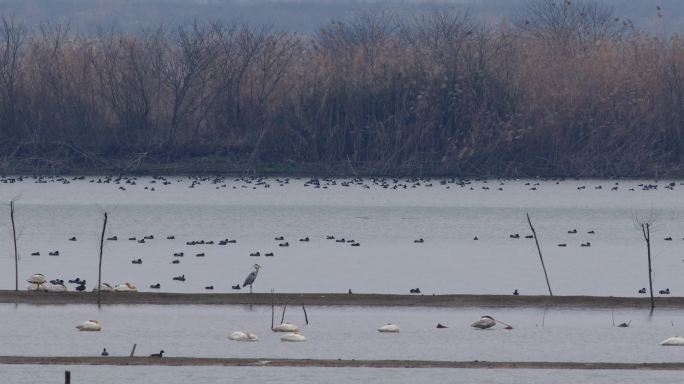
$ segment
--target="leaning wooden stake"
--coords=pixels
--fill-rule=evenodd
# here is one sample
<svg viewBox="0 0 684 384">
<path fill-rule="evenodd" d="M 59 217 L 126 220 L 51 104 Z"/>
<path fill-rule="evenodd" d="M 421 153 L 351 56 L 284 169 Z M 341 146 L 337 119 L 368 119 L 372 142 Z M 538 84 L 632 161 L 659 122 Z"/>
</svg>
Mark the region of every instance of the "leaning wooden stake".
<svg viewBox="0 0 684 384">
<path fill-rule="evenodd" d="M 640 224 L 644 238 L 646 242 L 647 247 L 648 263 L 648 272 L 650 293 L 651 305 L 651 311 L 655 310 L 654 309 L 654 299 L 652 283 L 652 267 L 651 258 L 650 237 L 650 222 Z"/>
<path fill-rule="evenodd" d="M 102 307 L 101 306 L 101 283 L 102 265 L 103 249 L 103 245 L 105 233 L 107 222 L 107 214 L 105 211 L 104 216 L 104 221 L 101 236 L 100 242 L 99 259 L 98 277 L 97 294 L 97 300 L 98 308 Z"/>
<path fill-rule="evenodd" d="M 305 321 L 308 326 L 309 323 L 308 318 L 305 306 L 306 305 L 302 304 L 303 311 L 305 316 Z"/>
<path fill-rule="evenodd" d="M 130 353 L 130 357 L 133 357 L 137 346 L 137 343 L 134 343 L 132 349 Z"/>
<path fill-rule="evenodd" d="M 536 233 L 536 232 L 531 222 L 531 220 L 528 212 L 526 216 L 534 237 L 536 245 L 540 258 L 546 281 L 550 296 L 553 296 L 552 290 L 550 284 L 547 272 L 545 266 L 542 254 Z"/>
<path fill-rule="evenodd" d="M 281 323 L 279 324 L 283 324 L 284 320 L 285 313 L 287 305 L 286 303 L 283 308 L 283 310 L 281 318 Z"/>
<path fill-rule="evenodd" d="M 65 371 L 65 384 L 70 384 L 71 382 L 71 378 L 70 371 Z"/>
<path fill-rule="evenodd" d="M 14 250 L 15 268 L 15 291 L 18 291 L 18 259 L 17 242 L 15 225 L 14 216 L 14 201 L 10 201 L 10 214 L 12 227 L 13 237 Z"/>
</svg>

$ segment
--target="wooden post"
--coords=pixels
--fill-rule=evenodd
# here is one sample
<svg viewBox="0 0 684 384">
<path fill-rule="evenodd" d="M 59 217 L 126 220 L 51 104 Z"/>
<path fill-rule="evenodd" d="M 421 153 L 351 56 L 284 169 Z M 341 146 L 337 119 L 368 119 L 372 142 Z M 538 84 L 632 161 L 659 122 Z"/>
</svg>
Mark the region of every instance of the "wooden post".
<svg viewBox="0 0 684 384">
<path fill-rule="evenodd" d="M 133 357 L 136 349 L 137 344 L 135 342 L 130 353 L 130 357 Z"/>
<path fill-rule="evenodd" d="M 99 259 L 98 277 L 97 294 L 97 300 L 98 308 L 102 307 L 101 306 L 101 285 L 102 265 L 103 249 L 103 245 L 105 233 L 107 222 L 107 214 L 105 211 L 104 216 L 104 221 L 101 236 L 100 242 Z"/>
<path fill-rule="evenodd" d="M 271 289 L 272 308 L 272 317 L 271 328 L 273 331 L 274 325 L 274 289 Z"/>
<path fill-rule="evenodd" d="M 303 311 L 305 316 L 305 321 L 308 326 L 309 323 L 307 313 L 305 307 L 305 306 L 306 305 L 302 304 Z"/>
<path fill-rule="evenodd" d="M 70 378 L 71 378 L 70 375 L 70 371 L 65 371 L 65 384 L 69 384 L 71 383 Z"/>
<path fill-rule="evenodd" d="M 647 247 L 648 265 L 648 272 L 650 293 L 651 303 L 651 312 L 654 308 L 654 297 L 652 283 L 652 264 L 651 259 L 650 236 L 650 223 L 648 222 L 640 224 L 644 238 L 646 242 Z"/>
<path fill-rule="evenodd" d="M 284 320 L 285 313 L 287 304 L 285 304 L 283 310 L 281 318 L 281 323 L 279 324 L 283 324 Z"/>
<path fill-rule="evenodd" d="M 526 214 L 529 225 L 533 233 L 536 245 L 540 258 L 545 277 L 550 296 L 553 296 L 552 290 L 550 284 L 548 276 L 543 259 L 542 253 L 540 247 L 536 233 L 536 232 L 531 222 L 531 221 L 530 217 L 528 212 L 527 214 Z"/>
<path fill-rule="evenodd" d="M 17 246 L 16 231 L 14 217 L 14 201 L 10 201 L 10 214 L 12 227 L 13 237 L 14 250 L 15 268 L 15 291 L 18 291 L 18 255 Z"/>
</svg>

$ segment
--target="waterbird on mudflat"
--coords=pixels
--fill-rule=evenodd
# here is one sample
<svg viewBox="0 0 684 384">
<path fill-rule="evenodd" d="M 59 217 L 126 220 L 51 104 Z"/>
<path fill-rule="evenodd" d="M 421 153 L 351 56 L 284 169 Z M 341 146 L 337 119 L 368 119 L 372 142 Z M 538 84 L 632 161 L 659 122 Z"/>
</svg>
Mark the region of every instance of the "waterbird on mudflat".
<svg viewBox="0 0 684 384">
<path fill-rule="evenodd" d="M 103 357 L 109 356 L 109 354 L 106 349 L 107 348 L 104 348 L 101 354 L 101 356 L 105 356 Z"/>
<path fill-rule="evenodd" d="M 289 242 L 285 242 L 283 243 L 279 243 L 279 246 L 282 247 L 287 247 L 289 246 Z"/>
<path fill-rule="evenodd" d="M 663 240 L 668 241 L 672 241 L 672 237 L 667 237 Z"/>
<path fill-rule="evenodd" d="M 518 290 L 516 288 L 513 293 L 513 295 L 518 296 L 519 294 Z"/>
<path fill-rule="evenodd" d="M 132 260 L 132 264 L 142 264 L 142 260 L 140 258 L 136 260 Z"/>
<path fill-rule="evenodd" d="M 305 238 L 300 238 L 299 241 L 302 242 L 308 242 L 310 241 L 309 237 L 303 237 Z"/>
<path fill-rule="evenodd" d="M 205 286 L 205 290 L 213 290 L 214 288 L 214 286 L 212 285 L 210 286 Z"/>
<path fill-rule="evenodd" d="M 639 290 L 638 293 L 641 294 L 646 294 L 646 288 L 643 288 Z"/>
<path fill-rule="evenodd" d="M 242 287 L 244 287 L 248 285 L 250 286 L 250 295 L 252 292 L 252 286 L 256 278 L 260 268 L 262 268 L 263 267 L 258 264 L 254 264 L 254 270 L 248 275 L 243 284 Z"/>
<path fill-rule="evenodd" d="M 240 289 L 240 284 L 235 284 L 237 285 L 234 285 L 233 284 L 232 289 L 236 290 L 240 290 L 241 288 Z"/>
<path fill-rule="evenodd" d="M 278 236 L 274 238 L 275 240 L 280 241 L 284 240 L 284 237 L 282 236 Z"/>
<path fill-rule="evenodd" d="M 162 350 L 158 353 L 148 355 L 151 357 L 155 357 L 159 358 L 163 357 L 164 351 L 165 350 Z"/>
<path fill-rule="evenodd" d="M 108 237 L 107 240 L 110 241 L 117 241 L 118 239 L 118 237 L 116 236 L 111 236 L 113 237 Z"/>
<path fill-rule="evenodd" d="M 418 294 L 421 293 L 420 289 L 418 288 L 414 288 L 416 289 L 410 289 L 410 293 L 414 293 Z"/>
<path fill-rule="evenodd" d="M 160 289 L 160 285 L 161 287 L 160 283 L 157 283 L 149 286 L 151 287 L 149 288 L 154 289 Z"/>
<path fill-rule="evenodd" d="M 53 252 L 49 252 L 49 256 L 59 256 L 59 251 L 55 251 Z"/>
<path fill-rule="evenodd" d="M 424 239 L 423 238 L 419 238 L 419 239 L 414 240 L 414 243 L 424 243 Z"/>
<path fill-rule="evenodd" d="M 591 243 L 589 242 L 585 242 L 587 243 L 581 243 L 581 247 L 590 247 L 591 245 Z"/>
<path fill-rule="evenodd" d="M 448 328 L 447 326 L 443 325 L 440 323 L 438 323 L 436 327 L 436 328 L 441 329 Z"/>
<path fill-rule="evenodd" d="M 171 240 L 175 239 L 175 236 L 173 235 L 168 236 L 166 238 L 167 240 Z"/>
<path fill-rule="evenodd" d="M 250 253 L 250 256 L 254 256 L 255 257 L 260 256 L 260 252 L 256 252 L 254 253 Z"/>
<path fill-rule="evenodd" d="M 264 256 L 270 257 L 274 256 L 274 253 L 272 252 L 268 253 L 265 253 Z"/>
<path fill-rule="evenodd" d="M 180 260 L 174 260 L 170 263 L 175 264 L 179 264 L 180 262 Z"/>
<path fill-rule="evenodd" d="M 658 292 L 662 295 L 669 295 L 670 293 L 670 292 L 669 288 L 664 289 L 666 290 L 661 290 Z"/>
<path fill-rule="evenodd" d="M 172 278 L 172 280 L 180 281 L 184 282 L 186 279 L 184 275 L 185 274 L 178 276 Z"/>
<path fill-rule="evenodd" d="M 77 241 L 77 239 L 74 235 L 74 237 L 69 238 L 69 241 Z"/>
<path fill-rule="evenodd" d="M 513 239 L 517 239 L 521 236 L 520 235 L 516 233 L 517 234 L 510 234 L 509 237 Z"/>
</svg>

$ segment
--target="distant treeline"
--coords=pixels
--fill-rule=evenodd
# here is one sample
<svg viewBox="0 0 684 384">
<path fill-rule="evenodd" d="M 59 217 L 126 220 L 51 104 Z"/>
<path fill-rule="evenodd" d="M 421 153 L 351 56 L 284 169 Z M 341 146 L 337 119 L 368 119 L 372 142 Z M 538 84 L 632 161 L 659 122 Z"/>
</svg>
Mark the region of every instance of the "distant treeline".
<svg viewBox="0 0 684 384">
<path fill-rule="evenodd" d="M 592 176 L 682 174 L 684 113 L 684 38 L 644 34 L 597 3 L 575 0 L 539 0 L 528 3 L 524 14 L 493 27 L 474 21 L 467 14 L 442 12 L 401 19 L 386 13 L 360 13 L 349 19 L 331 21 L 311 36 L 234 23 L 205 23 L 147 28 L 133 35 L 110 29 L 88 37 L 71 32 L 66 24 L 46 24 L 34 29 L 9 16 L 0 19 L 0 168 L 7 172 L 18 170 L 116 169 L 130 171 L 173 164 L 213 163 L 212 171 L 296 172 L 307 171 L 356 174 L 567 175 Z"/>
</svg>

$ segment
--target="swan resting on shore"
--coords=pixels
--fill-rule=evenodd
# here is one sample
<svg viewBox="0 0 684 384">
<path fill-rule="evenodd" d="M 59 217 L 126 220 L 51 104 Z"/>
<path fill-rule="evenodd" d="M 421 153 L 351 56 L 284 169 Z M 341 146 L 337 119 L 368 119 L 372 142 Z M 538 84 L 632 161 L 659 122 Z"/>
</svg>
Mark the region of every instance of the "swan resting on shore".
<svg viewBox="0 0 684 384">
<path fill-rule="evenodd" d="M 388 333 L 398 333 L 400 330 L 398 326 L 394 324 L 388 323 L 389 324 L 383 326 L 379 328 L 378 329 L 379 332 Z"/>
<path fill-rule="evenodd" d="M 80 331 L 101 331 L 102 327 L 100 322 L 96 320 L 89 320 L 77 325 L 76 328 Z"/>
<path fill-rule="evenodd" d="M 294 333 L 299 332 L 299 328 L 296 325 L 288 323 L 285 323 L 274 326 L 271 331 L 278 332 L 283 332 Z"/>
<path fill-rule="evenodd" d="M 293 333 L 288 333 L 282 336 L 281 336 L 280 340 L 286 342 L 302 342 L 306 341 L 306 337 L 305 337 L 297 332 L 291 332 Z"/>
<path fill-rule="evenodd" d="M 101 283 L 99 289 L 100 291 L 107 292 L 112 292 L 114 291 L 114 287 L 107 283 Z M 97 292 L 98 290 L 97 286 L 96 288 L 93 288 L 92 292 Z"/>
<path fill-rule="evenodd" d="M 251 342 L 258 341 L 259 339 L 256 335 L 248 331 L 235 331 L 228 337 L 230 340 L 239 341 L 246 341 Z"/>
<path fill-rule="evenodd" d="M 665 346 L 684 346 L 684 337 L 674 336 L 676 337 L 671 337 L 661 342 L 660 345 Z"/>
<path fill-rule="evenodd" d="M 137 288 L 134 284 L 127 282 L 125 283 L 119 284 L 114 287 L 115 292 L 138 292 Z"/>
</svg>

